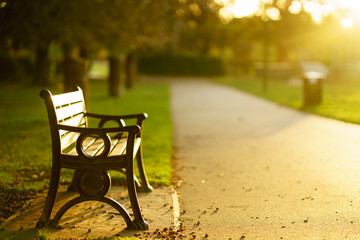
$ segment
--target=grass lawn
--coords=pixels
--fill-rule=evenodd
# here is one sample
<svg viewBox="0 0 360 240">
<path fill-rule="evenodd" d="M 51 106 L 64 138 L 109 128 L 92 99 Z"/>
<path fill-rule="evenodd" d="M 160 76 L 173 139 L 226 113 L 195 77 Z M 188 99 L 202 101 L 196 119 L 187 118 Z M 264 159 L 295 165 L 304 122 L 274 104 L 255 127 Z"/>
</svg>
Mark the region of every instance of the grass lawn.
<svg viewBox="0 0 360 240">
<path fill-rule="evenodd" d="M 236 78 L 230 77 L 221 77 L 216 80 L 217 82 L 237 88 L 241 90 L 278 103 L 287 106 L 304 111 L 352 123 L 360 124 L 360 115 L 357 111 L 360 107 L 360 82 L 348 82 L 344 83 L 324 82 L 323 87 L 323 101 L 319 104 L 315 106 L 305 107 L 302 106 L 302 85 L 298 84 L 290 84 L 286 81 L 274 80 L 270 80 L 268 84 L 268 91 L 264 92 L 262 89 L 262 85 L 261 80 L 243 77 Z"/>
<path fill-rule="evenodd" d="M 26 85 L 13 84 L 3 86 L 0 90 L 0 169 L 0 222 L 3 221 L 25 201 L 33 196 L 36 192 L 44 190 L 49 183 L 49 176 L 51 168 L 51 141 L 45 105 L 39 95 L 40 88 Z M 123 98 L 117 99 L 108 97 L 106 81 L 92 81 L 90 87 L 90 99 L 88 112 L 111 114 L 125 114 L 147 112 L 150 116 L 144 121 L 143 144 L 143 150 L 145 166 L 150 182 L 154 185 L 169 185 L 171 181 L 171 161 L 172 145 L 171 140 L 172 130 L 169 101 L 170 95 L 168 83 L 141 82 L 133 89 L 126 92 Z M 71 170 L 67 170 L 60 183 L 65 183 L 71 180 Z M 123 175 L 115 172 L 114 181 L 123 179 Z M 60 89 L 49 89 L 54 93 L 60 93 Z"/>
</svg>

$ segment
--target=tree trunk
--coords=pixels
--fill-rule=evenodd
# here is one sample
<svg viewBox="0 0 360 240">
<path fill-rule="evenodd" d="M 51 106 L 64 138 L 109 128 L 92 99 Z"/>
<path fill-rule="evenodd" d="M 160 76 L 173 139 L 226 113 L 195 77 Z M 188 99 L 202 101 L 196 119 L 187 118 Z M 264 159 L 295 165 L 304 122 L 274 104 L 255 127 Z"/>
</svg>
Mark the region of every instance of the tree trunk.
<svg viewBox="0 0 360 240">
<path fill-rule="evenodd" d="M 278 61 L 281 62 L 287 62 L 289 60 L 288 57 L 288 51 L 287 46 L 283 43 L 278 43 L 277 46 Z"/>
<path fill-rule="evenodd" d="M 126 58 L 126 88 L 129 89 L 133 88 L 137 81 L 137 75 L 138 71 L 137 58 L 135 54 L 133 53 L 129 53 Z"/>
<path fill-rule="evenodd" d="M 85 59 L 77 58 L 75 58 L 69 55 L 65 56 L 63 64 L 64 84 L 64 91 L 73 91 L 76 86 L 78 86 L 83 90 L 85 101 L 88 106 L 89 94 L 89 81 L 88 74 L 89 60 Z"/>
<path fill-rule="evenodd" d="M 35 69 L 33 77 L 33 84 L 36 85 L 42 86 L 46 86 L 50 85 L 49 72 L 49 66 L 50 66 L 48 58 L 49 44 L 49 43 L 42 44 L 38 43 L 36 47 L 36 48 Z"/>
<path fill-rule="evenodd" d="M 269 44 L 270 46 L 269 39 L 269 21 L 264 21 L 264 30 L 263 49 L 263 61 L 262 80 L 262 88 L 263 92 L 267 92 L 268 90 L 268 77 L 269 59 Z"/>
<path fill-rule="evenodd" d="M 124 82 L 125 80 L 122 71 L 123 73 L 124 67 L 124 59 L 118 56 L 110 56 L 109 59 L 109 67 L 110 65 L 109 74 L 109 95 L 112 97 L 122 97 L 124 93 Z"/>
</svg>

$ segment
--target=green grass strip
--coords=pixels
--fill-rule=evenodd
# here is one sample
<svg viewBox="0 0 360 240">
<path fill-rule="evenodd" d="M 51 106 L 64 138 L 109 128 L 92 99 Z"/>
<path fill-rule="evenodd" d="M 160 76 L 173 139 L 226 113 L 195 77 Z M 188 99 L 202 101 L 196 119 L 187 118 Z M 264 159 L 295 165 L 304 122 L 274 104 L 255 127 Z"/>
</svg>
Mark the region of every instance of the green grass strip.
<svg viewBox="0 0 360 240">
<path fill-rule="evenodd" d="M 51 143 L 50 134 L 45 106 L 39 95 L 40 88 L 26 85 L 5 85 L 0 90 L 0 137 L 0 184 L 3 191 L 7 189 L 30 190 L 38 190 L 49 184 L 51 164 Z M 171 174 L 171 155 L 172 147 L 171 138 L 172 130 L 169 101 L 170 96 L 168 83 L 141 82 L 134 89 L 126 91 L 124 98 L 109 98 L 107 92 L 107 83 L 103 81 L 91 82 L 90 100 L 89 107 L 91 112 L 110 114 L 125 114 L 147 112 L 150 117 L 144 122 L 143 143 L 143 149 L 145 166 L 150 182 L 156 185 L 161 184 L 169 185 Z M 68 174 L 62 176 L 61 182 L 69 181 L 72 172 L 64 172 Z M 60 93 L 59 89 L 50 89 L 55 93 Z"/>
<path fill-rule="evenodd" d="M 360 115 L 356 110 L 360 108 L 360 82 L 336 82 L 324 81 L 322 90 L 323 100 L 319 105 L 303 107 L 302 101 L 303 89 L 301 83 L 294 84 L 284 80 L 268 80 L 267 91 L 264 91 L 262 81 L 258 79 L 242 77 L 222 77 L 215 80 L 219 83 L 234 87 L 241 90 L 280 104 L 303 111 L 312 113 L 331 118 L 353 123 L 360 124 Z"/>
</svg>

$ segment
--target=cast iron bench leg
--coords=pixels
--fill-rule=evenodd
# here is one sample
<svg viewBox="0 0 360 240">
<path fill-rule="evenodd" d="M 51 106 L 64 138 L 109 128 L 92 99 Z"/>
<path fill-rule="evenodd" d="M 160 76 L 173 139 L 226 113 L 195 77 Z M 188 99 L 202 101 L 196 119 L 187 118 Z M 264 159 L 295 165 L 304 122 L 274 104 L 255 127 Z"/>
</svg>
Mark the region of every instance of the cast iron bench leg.
<svg viewBox="0 0 360 240">
<path fill-rule="evenodd" d="M 150 229 L 148 224 L 144 219 L 141 213 L 140 207 L 138 201 L 134 179 L 133 168 L 133 161 L 130 161 L 131 166 L 129 166 L 126 172 L 127 178 L 127 184 L 129 196 L 134 216 L 133 225 L 133 229 L 142 230 L 146 230 Z"/>
<path fill-rule="evenodd" d="M 149 184 L 145 170 L 144 163 L 143 164 L 142 146 L 140 145 L 139 149 L 136 155 L 137 165 L 138 165 L 141 182 L 141 186 L 142 190 L 146 191 L 147 192 L 151 192 L 153 189 L 153 187 Z"/>
<path fill-rule="evenodd" d="M 113 199 L 107 197 L 95 198 L 81 197 L 77 197 L 64 204 L 61 208 L 57 213 L 54 218 L 51 222 L 50 225 L 54 227 L 57 227 L 59 222 L 61 218 L 65 213 L 68 210 L 72 207 L 82 202 L 89 201 L 100 201 L 106 203 L 110 205 L 118 211 L 124 219 L 126 223 L 127 227 L 127 228 L 132 229 L 134 228 L 133 223 L 130 216 L 126 210 L 123 206 Z"/>
<path fill-rule="evenodd" d="M 41 228 L 47 226 L 49 222 L 51 214 L 55 201 L 56 195 L 58 190 L 58 186 L 60 177 L 60 167 L 58 163 L 53 163 L 51 175 L 50 184 L 44 207 L 42 213 L 42 214 L 36 226 L 37 228 Z"/>
<path fill-rule="evenodd" d="M 67 189 L 69 191 L 78 191 L 78 188 L 76 183 L 78 182 L 79 174 L 80 171 L 77 168 L 74 172 L 71 183 L 70 184 Z"/>
</svg>

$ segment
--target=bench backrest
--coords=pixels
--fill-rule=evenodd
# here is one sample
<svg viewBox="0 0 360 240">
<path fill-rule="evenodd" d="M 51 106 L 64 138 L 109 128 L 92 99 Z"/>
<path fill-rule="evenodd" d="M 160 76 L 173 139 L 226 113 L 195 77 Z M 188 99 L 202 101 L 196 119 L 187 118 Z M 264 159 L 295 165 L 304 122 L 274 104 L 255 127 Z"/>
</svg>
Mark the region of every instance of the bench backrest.
<svg viewBox="0 0 360 240">
<path fill-rule="evenodd" d="M 85 115 L 86 110 L 84 98 L 82 90 L 77 86 L 77 90 L 72 92 L 61 94 L 56 95 L 52 95 L 49 90 L 42 90 L 39 95 L 44 99 L 47 109 L 54 150 L 55 145 L 59 145 L 61 149 L 55 149 L 61 151 L 67 148 L 74 143 L 78 136 L 78 133 L 69 132 L 65 130 L 58 130 L 58 124 L 74 126 L 81 127 L 87 127 L 88 124 Z"/>
</svg>

